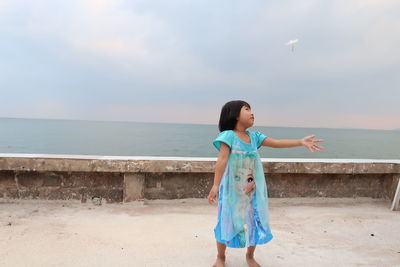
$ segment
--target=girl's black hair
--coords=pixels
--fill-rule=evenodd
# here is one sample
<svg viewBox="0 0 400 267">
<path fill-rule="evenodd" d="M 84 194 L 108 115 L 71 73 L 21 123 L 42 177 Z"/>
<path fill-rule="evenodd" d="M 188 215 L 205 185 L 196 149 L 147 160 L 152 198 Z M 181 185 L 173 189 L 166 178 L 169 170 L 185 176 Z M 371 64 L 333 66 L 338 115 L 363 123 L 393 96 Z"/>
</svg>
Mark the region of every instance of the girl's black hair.
<svg viewBox="0 0 400 267">
<path fill-rule="evenodd" d="M 233 130 L 235 127 L 237 123 L 237 117 L 239 117 L 241 109 L 243 106 L 247 106 L 250 110 L 251 109 L 250 105 L 246 102 L 241 100 L 235 100 L 227 102 L 224 106 L 223 106 L 220 114 L 219 125 L 219 131 L 221 132 L 227 130 Z"/>
</svg>

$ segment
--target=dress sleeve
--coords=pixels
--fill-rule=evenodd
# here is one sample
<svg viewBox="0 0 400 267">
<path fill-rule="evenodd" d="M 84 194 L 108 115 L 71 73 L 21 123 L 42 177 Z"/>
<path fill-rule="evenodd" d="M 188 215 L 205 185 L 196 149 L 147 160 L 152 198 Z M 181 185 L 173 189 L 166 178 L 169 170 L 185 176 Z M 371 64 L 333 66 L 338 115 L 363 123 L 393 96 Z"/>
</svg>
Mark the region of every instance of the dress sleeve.
<svg viewBox="0 0 400 267">
<path fill-rule="evenodd" d="M 267 139 L 267 136 L 261 132 L 260 131 L 256 131 L 258 132 L 255 132 L 257 145 L 257 149 L 261 147 L 261 145 L 263 142 L 266 137 Z"/>
<path fill-rule="evenodd" d="M 220 132 L 218 136 L 213 142 L 214 147 L 219 151 L 220 151 L 220 147 L 222 141 L 223 142 L 228 145 L 231 150 L 232 146 L 232 136 L 231 131 L 227 130 Z"/>
</svg>

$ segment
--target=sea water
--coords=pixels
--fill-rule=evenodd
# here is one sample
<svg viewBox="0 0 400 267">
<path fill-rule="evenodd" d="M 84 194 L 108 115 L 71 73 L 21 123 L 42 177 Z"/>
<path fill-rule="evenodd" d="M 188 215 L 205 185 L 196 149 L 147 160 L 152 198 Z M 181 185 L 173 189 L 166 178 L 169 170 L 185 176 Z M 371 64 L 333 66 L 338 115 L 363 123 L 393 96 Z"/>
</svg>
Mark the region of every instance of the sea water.
<svg viewBox="0 0 400 267">
<path fill-rule="evenodd" d="M 0 118 L 0 153 L 66 154 L 124 156 L 167 156 L 190 157 L 217 157 L 218 151 L 213 147 L 212 142 L 219 134 L 218 125 L 165 123 L 125 122 L 70 120 L 9 118 Z M 366 159 L 400 159 L 400 131 L 388 130 L 321 128 L 260 126 L 255 125 L 248 130 L 253 131 L 259 131 L 275 139 L 299 139 L 312 134 L 316 135 L 315 139 L 325 139 L 321 144 L 324 148 L 321 152 L 315 151 L 311 153 L 306 147 L 279 148 L 261 147 L 259 151 L 262 158 L 327 158 Z"/>
</svg>

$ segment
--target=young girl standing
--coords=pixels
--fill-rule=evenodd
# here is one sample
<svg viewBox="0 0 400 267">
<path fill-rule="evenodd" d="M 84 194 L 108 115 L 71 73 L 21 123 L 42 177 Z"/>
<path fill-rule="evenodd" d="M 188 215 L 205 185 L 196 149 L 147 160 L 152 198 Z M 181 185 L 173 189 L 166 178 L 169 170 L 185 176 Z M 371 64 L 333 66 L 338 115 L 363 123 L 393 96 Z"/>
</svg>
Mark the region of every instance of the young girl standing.
<svg viewBox="0 0 400 267">
<path fill-rule="evenodd" d="M 265 244 L 273 238 L 269 224 L 268 201 L 268 192 L 261 160 L 257 150 L 262 146 L 269 146 L 275 148 L 285 148 L 299 146 L 304 146 L 312 152 L 314 148 L 319 151 L 323 148 L 315 143 L 324 141 L 321 139 L 313 140 L 314 135 L 308 136 L 301 139 L 291 139 L 281 140 L 268 137 L 260 132 L 249 131 L 246 129 L 254 125 L 254 116 L 248 103 L 240 100 L 227 102 L 222 108 L 219 123 L 220 134 L 212 143 L 219 152 L 215 168 L 214 184 L 208 196 L 209 203 L 213 204 L 218 197 L 218 222 L 214 229 L 218 252 L 217 259 L 213 267 L 224 266 L 226 246 L 233 248 L 242 248 L 247 247 L 246 260 L 249 266 L 261 266 L 254 260 L 254 252 L 257 244 Z"/>
</svg>

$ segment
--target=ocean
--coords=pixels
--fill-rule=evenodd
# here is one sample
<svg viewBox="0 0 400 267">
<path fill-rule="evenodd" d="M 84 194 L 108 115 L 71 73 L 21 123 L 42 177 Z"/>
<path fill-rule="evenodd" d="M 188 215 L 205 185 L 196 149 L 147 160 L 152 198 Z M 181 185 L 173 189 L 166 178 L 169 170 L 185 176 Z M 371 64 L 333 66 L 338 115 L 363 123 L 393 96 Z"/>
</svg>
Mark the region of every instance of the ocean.
<svg viewBox="0 0 400 267">
<path fill-rule="evenodd" d="M 212 157 L 217 157 L 218 151 L 213 147 L 212 142 L 219 133 L 217 125 L 161 123 L 99 121 L 69 120 L 6 118 L 0 118 L 0 153 L 64 154 L 123 156 Z M 400 130 L 385 130 L 326 128 L 278 127 L 270 126 L 253 126 L 247 130 L 254 131 L 259 131 L 275 139 L 299 139 L 312 134 L 316 135 L 315 139 L 322 139 L 326 140 L 320 143 L 324 148 L 321 152 L 316 151 L 312 153 L 305 147 L 281 148 L 260 147 L 259 152 L 262 158 L 303 158 L 388 159 L 400 159 Z"/>
</svg>

